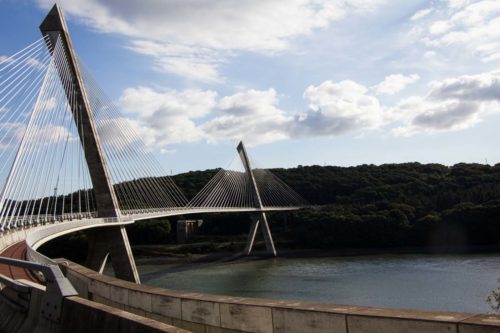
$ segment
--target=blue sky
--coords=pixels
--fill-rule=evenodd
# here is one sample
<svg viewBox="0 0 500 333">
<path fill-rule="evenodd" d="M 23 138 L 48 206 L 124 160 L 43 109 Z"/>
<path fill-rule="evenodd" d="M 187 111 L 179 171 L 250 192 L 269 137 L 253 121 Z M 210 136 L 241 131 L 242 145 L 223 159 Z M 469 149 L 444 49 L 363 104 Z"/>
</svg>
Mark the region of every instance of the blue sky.
<svg viewBox="0 0 500 333">
<path fill-rule="evenodd" d="M 454 164 L 459 162 L 500 163 L 500 150 L 497 145 L 500 138 L 500 2 L 493 0 L 390 1 L 386 0 L 238 0 L 143 0 L 63 0 L 58 3 L 65 12 L 74 46 L 79 56 L 153 149 L 167 171 L 173 173 L 224 166 L 231 161 L 238 141 L 242 138 L 250 147 L 250 152 L 261 167 L 289 167 L 314 164 L 347 165 L 411 162 Z M 39 38 L 38 26 L 53 3 L 45 0 L 0 0 L 0 57 L 11 54 Z"/>
</svg>

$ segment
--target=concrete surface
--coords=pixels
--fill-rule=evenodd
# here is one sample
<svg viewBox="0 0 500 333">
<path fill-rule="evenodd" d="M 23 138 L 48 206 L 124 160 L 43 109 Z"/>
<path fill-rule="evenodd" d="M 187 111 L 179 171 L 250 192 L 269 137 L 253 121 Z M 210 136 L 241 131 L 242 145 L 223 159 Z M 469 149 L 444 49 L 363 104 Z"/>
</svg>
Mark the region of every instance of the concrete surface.
<svg viewBox="0 0 500 333">
<path fill-rule="evenodd" d="M 136 313 L 195 332 L 210 333 L 254 332 L 271 333 L 295 332 L 320 333 L 326 332 L 373 333 L 394 333 L 398 332 L 415 333 L 500 333 L 500 316 L 469 313 L 443 312 L 393 309 L 293 301 L 244 298 L 179 291 L 134 284 L 98 274 L 85 267 L 66 261 L 59 265 L 81 296 L 117 308 Z"/>
</svg>

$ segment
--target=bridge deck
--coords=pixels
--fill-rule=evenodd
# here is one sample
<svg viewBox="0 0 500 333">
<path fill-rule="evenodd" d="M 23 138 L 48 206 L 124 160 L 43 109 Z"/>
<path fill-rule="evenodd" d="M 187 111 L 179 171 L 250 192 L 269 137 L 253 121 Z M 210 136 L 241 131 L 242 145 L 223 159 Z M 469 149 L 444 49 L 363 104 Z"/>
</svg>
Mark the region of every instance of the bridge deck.
<svg viewBox="0 0 500 333">
<path fill-rule="evenodd" d="M 35 282 L 40 283 L 40 281 L 31 271 L 18 267 L 0 264 L 0 274 L 1 274 L 14 279 L 22 279 L 29 280 Z M 14 244 L 9 247 L 0 253 L 0 256 L 11 258 L 15 259 L 26 260 L 26 256 L 27 246 L 25 240 Z"/>
<path fill-rule="evenodd" d="M 253 208 L 249 207 L 239 208 L 232 207 L 220 208 L 202 208 L 188 207 L 190 208 L 163 210 L 151 212 L 146 211 L 139 213 L 125 215 L 120 219 L 113 218 L 107 219 L 99 218 L 81 219 L 73 220 L 61 223 L 48 224 L 44 230 L 40 230 L 41 235 L 30 234 L 36 239 L 31 239 L 30 248 L 37 249 L 40 245 L 53 238 L 67 233 L 94 227 L 114 225 L 123 225 L 132 223 L 139 220 L 180 215 L 207 213 L 261 212 L 282 211 L 295 211 L 305 207 L 275 207 Z M 17 267 L 4 265 L 0 265 L 0 274 L 15 279 L 25 279 L 40 283 L 39 279 L 33 272 Z M 27 244 L 25 239 L 12 245 L 0 253 L 0 256 L 16 259 L 27 260 Z M 36 223 L 33 227 L 37 227 Z"/>
</svg>

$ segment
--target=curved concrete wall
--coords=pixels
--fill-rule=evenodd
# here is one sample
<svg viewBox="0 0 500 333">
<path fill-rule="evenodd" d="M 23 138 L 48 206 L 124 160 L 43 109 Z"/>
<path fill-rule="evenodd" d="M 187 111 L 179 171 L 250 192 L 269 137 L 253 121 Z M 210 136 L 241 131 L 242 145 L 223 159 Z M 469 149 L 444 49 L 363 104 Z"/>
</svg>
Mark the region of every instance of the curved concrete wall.
<svg viewBox="0 0 500 333">
<path fill-rule="evenodd" d="M 0 291 L 1 298 L 0 303 L 1 316 L 0 325 L 0 331 L 10 333 L 61 333 L 65 332 L 80 333 L 96 332 L 117 333 L 132 333 L 136 332 L 153 333 L 167 332 L 174 333 L 186 333 L 187 331 L 153 320 L 148 320 L 143 317 L 75 296 L 63 298 L 61 318 L 57 321 L 53 321 L 46 318 L 41 310 L 43 297 L 45 292 L 44 287 L 27 281 L 19 280 L 29 287 L 27 292 L 20 292 L 5 286 Z"/>
<path fill-rule="evenodd" d="M 92 219 L 84 219 L 46 225 L 42 227 L 33 227 L 27 232 L 25 237 L 27 248 L 27 260 L 44 264 L 53 263 L 53 261 L 37 251 L 40 246 L 49 241 L 60 236 L 74 232 L 89 229 L 104 227 L 120 226 L 134 223 L 134 220 L 123 220 L 119 222 L 116 218 L 96 218 Z"/>
<path fill-rule="evenodd" d="M 124 220 L 118 223 L 116 219 L 93 218 L 95 219 L 86 219 L 69 221 L 57 223 L 37 224 L 37 225 L 21 227 L 15 229 L 7 230 L 0 234 L 0 253 L 14 244 L 25 240 L 27 243 L 28 251 L 28 255 L 33 255 L 32 261 L 38 262 L 40 260 L 44 263 L 49 259 L 35 251 L 40 247 L 40 246 L 54 238 L 77 231 L 92 228 L 132 224 L 134 220 Z"/>
<path fill-rule="evenodd" d="M 9 247 L 17 243 L 25 240 L 27 235 L 30 230 L 33 230 L 37 228 L 43 229 L 46 226 L 41 225 L 36 227 L 30 228 L 22 228 L 4 231 L 0 236 L 0 253 L 7 249 Z"/>
<path fill-rule="evenodd" d="M 53 333 L 67 332 L 78 333 L 96 332 L 119 333 L 132 333 L 136 332 L 153 333 L 167 332 L 178 333 L 189 332 L 170 325 L 86 299 L 76 296 L 67 297 L 63 298 L 61 319 L 57 321 L 52 321 L 44 317 L 41 304 L 45 292 L 44 287 L 30 281 L 17 280 L 23 284 L 29 286 L 29 293 L 16 291 L 8 286 L 0 284 L 0 332 Z M 56 237 L 79 230 L 91 228 L 121 225 L 132 223 L 134 221 L 125 221 L 118 223 L 114 220 L 106 219 L 88 219 L 68 222 L 31 226 L 14 229 L 5 232 L 0 235 L 0 253 L 16 243 L 26 241 L 28 260 L 44 264 L 55 264 L 52 260 L 37 252 L 36 249 L 44 243 Z"/>
<path fill-rule="evenodd" d="M 286 332 L 331 332 L 366 333 L 371 332 L 446 333 L 500 333 L 500 316 L 464 313 L 435 312 L 321 304 L 306 302 L 284 301 L 220 296 L 170 290 L 135 284 L 105 276 L 84 267 L 65 260 L 58 260 L 62 269 L 82 297 L 109 306 L 103 309 L 111 313 L 116 309 L 126 310 L 143 317 L 140 321 L 148 322 L 145 317 L 196 332 L 210 333 L 251 332 L 281 333 Z M 58 236 L 79 230 L 90 228 L 118 225 L 102 219 L 94 219 L 72 222 L 41 225 L 4 232 L 0 238 L 0 251 L 20 241 L 26 240 L 30 259 L 42 263 L 52 260 L 35 251 L 43 243 Z M 102 313 L 102 308 L 79 298 L 68 298 L 68 308 L 75 307 L 74 311 L 89 311 L 88 316 L 106 316 Z M 122 224 L 133 223 L 127 221 Z"/>
<path fill-rule="evenodd" d="M 82 297 L 101 303 L 196 332 L 211 333 L 249 332 L 274 333 L 332 332 L 361 333 L 375 332 L 386 333 L 406 332 L 411 333 L 487 333 L 500 332 L 500 316 L 465 313 L 437 312 L 393 309 L 312 303 L 308 302 L 269 300 L 211 295 L 198 293 L 177 291 L 136 284 L 108 277 L 71 262 L 62 259 L 58 261 L 63 271 Z"/>
</svg>

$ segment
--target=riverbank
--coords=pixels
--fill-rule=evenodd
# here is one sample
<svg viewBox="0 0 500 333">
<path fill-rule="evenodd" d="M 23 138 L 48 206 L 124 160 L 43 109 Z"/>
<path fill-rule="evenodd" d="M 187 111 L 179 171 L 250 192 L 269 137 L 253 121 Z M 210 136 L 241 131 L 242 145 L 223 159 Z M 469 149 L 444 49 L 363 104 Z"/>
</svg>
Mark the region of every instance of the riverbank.
<svg viewBox="0 0 500 333">
<path fill-rule="evenodd" d="M 211 243 L 202 242 L 190 244 L 150 245 L 134 246 L 133 249 L 137 265 L 166 265 L 203 263 L 218 262 L 231 262 L 236 261 L 240 262 L 268 258 L 269 256 L 265 251 L 259 250 L 254 252 L 249 256 L 244 256 L 240 253 L 244 247 L 244 242 L 234 242 L 220 243 L 215 246 Z M 311 249 L 278 248 L 278 256 L 281 258 L 299 258 L 332 257 L 364 256 L 375 255 L 420 254 L 466 254 L 489 253 L 500 253 L 500 244 L 493 246 L 445 247 L 416 247 L 368 248 Z M 201 253 L 193 253 L 189 251 L 193 249 L 206 249 L 209 251 Z M 257 248 L 263 248 L 263 244 L 257 244 Z"/>
</svg>

